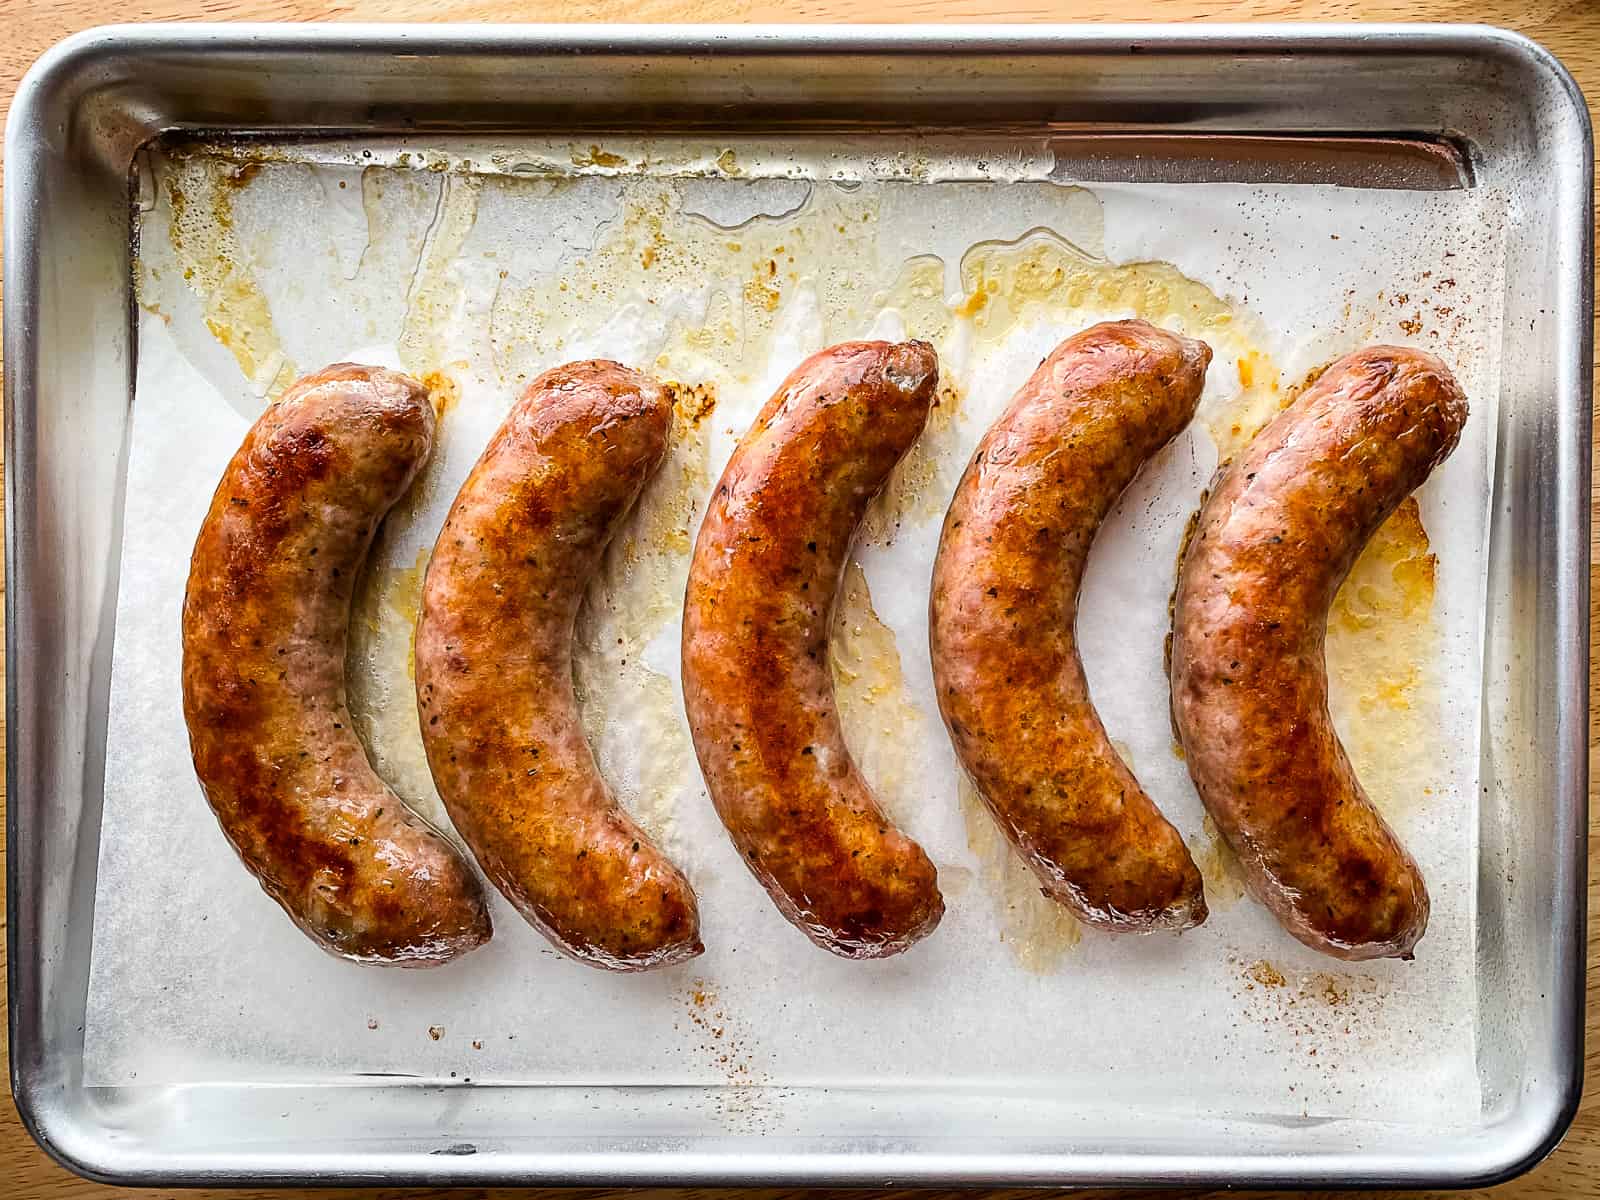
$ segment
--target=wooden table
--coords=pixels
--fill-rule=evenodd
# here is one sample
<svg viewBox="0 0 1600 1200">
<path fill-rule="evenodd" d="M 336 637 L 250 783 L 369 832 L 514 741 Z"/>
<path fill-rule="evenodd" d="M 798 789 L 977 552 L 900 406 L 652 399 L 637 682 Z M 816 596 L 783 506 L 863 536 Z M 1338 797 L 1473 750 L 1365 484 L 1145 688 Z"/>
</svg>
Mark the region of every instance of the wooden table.
<svg viewBox="0 0 1600 1200">
<path fill-rule="evenodd" d="M 521 0 L 130 0 L 0 0 L 0 102 L 7 108 L 19 77 L 46 48 L 74 31 L 113 21 L 188 20 L 585 21 L 844 21 L 861 18 L 887 22 L 962 21 L 1230 20 L 1234 21 L 1387 20 L 1481 22 L 1509 27 L 1540 41 L 1562 59 L 1591 98 L 1591 113 L 1600 95 L 1600 0 L 1237 0 L 975 0 L 723 0 L 547 0 L 537 5 Z M 1600 809 L 1591 786 L 1589 998 L 1585 1101 L 1564 1143 L 1540 1167 L 1495 1191 L 1497 1197 L 1600 1196 L 1600 882 Z M 4 1200 L 82 1200 L 150 1194 L 86 1183 L 54 1164 L 35 1146 L 22 1127 L 7 1090 L 0 1104 L 0 1197 Z M 184 1196 L 274 1197 L 278 1200 L 347 1200 L 363 1193 L 326 1189 L 289 1192 L 183 1192 Z M 483 1197 L 508 1193 L 388 1190 L 367 1196 Z M 1591 557 L 1596 607 L 1591 612 L 1591 634 L 1600 647 L 1600 586 Z M 769 1190 L 744 1195 L 776 1200 L 791 1193 Z M 1591 764 L 1600 740 L 1591 714 Z M 4 947 L 0 945 L 0 990 L 4 989 Z M 608 1193 L 590 1191 L 561 1194 L 599 1198 Z M 1029 1192 L 989 1193 L 1019 1200 Z M 659 1192 L 660 1200 L 684 1194 Z"/>
</svg>

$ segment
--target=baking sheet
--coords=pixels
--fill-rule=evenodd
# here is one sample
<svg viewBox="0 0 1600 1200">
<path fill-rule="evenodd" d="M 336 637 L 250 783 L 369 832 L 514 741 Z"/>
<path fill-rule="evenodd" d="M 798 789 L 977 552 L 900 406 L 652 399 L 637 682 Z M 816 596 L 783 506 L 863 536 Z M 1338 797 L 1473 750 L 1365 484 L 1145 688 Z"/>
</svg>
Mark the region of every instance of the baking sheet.
<svg viewBox="0 0 1600 1200">
<path fill-rule="evenodd" d="M 394 1077 L 491 1083 L 731 1084 L 714 1111 L 734 1129 L 775 1127 L 786 1088 L 912 1082 L 945 1088 L 1035 1088 L 1086 1104 L 1298 1118 L 1370 1117 L 1437 1127 L 1475 1118 L 1474 882 L 1485 505 L 1498 366 L 1504 203 L 1493 191 L 1419 193 L 1210 185 L 1070 185 L 1050 179 L 1051 158 L 1021 145 L 981 158 L 932 145 L 900 148 L 553 143 L 473 158 L 357 145 L 269 155 L 173 154 L 146 162 L 139 260 L 139 344 L 85 1051 L 89 1085 Z M 580 618 L 577 677 L 602 766 L 624 800 L 685 868 L 700 894 L 706 956 L 644 977 L 607 976 L 564 960 L 496 898 L 494 942 L 433 973 L 359 968 L 329 958 L 293 929 L 233 857 L 193 780 L 180 708 L 178 614 L 190 546 L 222 466 L 268 398 L 297 374 L 344 357 L 399 365 L 428 380 L 445 408 L 435 459 L 383 531 L 352 626 L 351 699 L 380 771 L 420 810 L 442 821 L 416 732 L 408 652 L 422 565 L 445 508 L 523 380 L 560 361 L 611 356 L 680 384 L 678 436 Z M 1414 963 L 1337 964 L 1295 944 L 1240 889 L 1173 750 L 1161 653 L 1178 539 L 1214 466 L 1318 364 L 1376 339 L 1416 343 L 1446 356 L 1475 405 L 1461 448 L 1364 556 L 1334 610 L 1329 651 L 1336 719 L 1359 772 L 1422 866 L 1435 903 Z M 1099 537 L 1086 578 L 1079 628 L 1092 690 L 1112 737 L 1203 864 L 1213 917 L 1188 935 L 1115 940 L 1079 929 L 1040 897 L 963 787 L 934 705 L 926 646 L 926 582 L 945 502 L 981 430 L 1057 340 L 1096 320 L 1132 314 L 1206 338 L 1216 352 L 1199 418 L 1133 485 Z M 843 592 L 833 651 L 847 738 L 887 808 L 937 862 L 950 911 L 936 934 L 897 960 L 851 964 L 817 951 L 779 917 L 722 834 L 695 768 L 679 696 L 676 618 L 703 499 L 753 413 L 798 359 L 832 341 L 865 335 L 927 337 L 939 348 L 946 383 L 929 429 L 871 513 Z"/>
</svg>

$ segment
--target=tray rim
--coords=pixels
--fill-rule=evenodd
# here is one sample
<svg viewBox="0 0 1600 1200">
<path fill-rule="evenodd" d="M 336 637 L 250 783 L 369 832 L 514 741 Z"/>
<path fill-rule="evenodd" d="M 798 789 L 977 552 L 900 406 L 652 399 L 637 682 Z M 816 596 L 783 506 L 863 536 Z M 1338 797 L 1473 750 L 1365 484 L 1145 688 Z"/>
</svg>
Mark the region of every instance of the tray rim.
<svg viewBox="0 0 1600 1200">
<path fill-rule="evenodd" d="M 36 324 L 39 282 L 36 206 L 43 200 L 32 176 L 22 174 L 29 139 L 62 103 L 75 111 L 89 96 L 88 80 L 102 58 L 127 52 L 197 54 L 217 49 L 285 54 L 341 49 L 433 54 L 598 52 L 676 56 L 792 54 L 829 55 L 952 53 L 1092 55 L 1363 52 L 1492 53 L 1555 77 L 1584 134 L 1584 189 L 1577 201 L 1592 230 L 1592 133 L 1584 95 L 1560 61 L 1528 37 L 1492 26 L 1436 24 L 779 25 L 557 25 L 177 23 L 107 25 L 75 34 L 43 54 L 18 85 L 6 127 L 5 258 L 11 277 L 4 296 L 6 611 L 6 719 L 13 747 L 32 736 L 17 695 L 26 664 L 15 643 L 30 578 L 15 522 L 34 474 L 32 421 L 39 383 L 30 335 Z M 1504 1153 L 1484 1152 L 1462 1172 L 1412 1166 L 1393 1177 L 1407 1186 L 1494 1184 L 1523 1173 L 1556 1147 L 1575 1115 L 1581 1095 L 1585 967 L 1588 664 L 1588 493 L 1591 445 L 1592 246 L 1584 236 L 1577 290 L 1559 296 L 1557 342 L 1576 356 L 1573 376 L 1591 405 L 1557 416 L 1578 444 L 1557 447 L 1554 536 L 1558 578 L 1539 585 L 1556 593 L 1557 823 L 1569 832 L 1566 858 L 1554 865 L 1561 885 L 1557 958 L 1572 967 L 1555 980 L 1556 1038 L 1570 1048 L 1560 1080 L 1546 1081 L 1536 1112 L 1524 1107 Z M 1374 1167 L 1357 1153 L 1318 1156 L 1315 1171 L 1284 1171 L 1295 1157 L 1238 1154 L 1227 1160 L 1169 1155 L 1154 1165 L 1129 1155 L 1103 1154 L 1091 1171 L 1070 1152 L 1018 1161 L 1005 1155 L 826 1154 L 757 1159 L 757 1174 L 741 1172 L 729 1155 L 649 1153 L 551 1156 L 534 1178 L 541 1184 L 848 1183 L 1217 1183 L 1372 1182 Z M 40 798 L 19 772 L 19 753 L 7 754 L 8 1020 L 12 1091 L 24 1126 L 51 1158 L 88 1179 L 150 1185 L 375 1180 L 370 1171 L 227 1172 L 179 1165 L 119 1172 L 115 1146 L 76 1124 L 75 1115 L 49 1100 L 15 1048 L 34 1044 L 43 1032 L 23 1010 L 22 997 L 36 995 L 41 964 L 16 927 L 20 899 L 33 881 L 20 878 L 17 860 L 23 821 L 37 818 Z M 528 1182 L 529 1175 L 497 1173 L 486 1162 L 459 1158 L 385 1175 L 386 1182 Z"/>
</svg>

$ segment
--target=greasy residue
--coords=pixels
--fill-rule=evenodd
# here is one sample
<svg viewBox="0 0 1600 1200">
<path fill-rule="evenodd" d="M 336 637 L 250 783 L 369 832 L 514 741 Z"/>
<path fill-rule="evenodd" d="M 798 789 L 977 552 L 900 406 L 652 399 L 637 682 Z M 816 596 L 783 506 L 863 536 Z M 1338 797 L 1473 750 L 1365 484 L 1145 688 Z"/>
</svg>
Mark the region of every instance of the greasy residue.
<svg viewBox="0 0 1600 1200">
<path fill-rule="evenodd" d="M 1065 331 L 1077 331 L 1106 312 L 1125 312 L 1206 341 L 1214 351 L 1205 394 L 1195 418 L 1212 436 L 1221 462 L 1231 456 L 1282 406 L 1283 392 L 1279 370 L 1260 345 L 1265 335 L 1259 321 L 1168 264 L 1157 262 L 1109 263 L 1052 230 L 1036 229 L 1015 240 L 982 242 L 970 247 L 960 261 L 963 294 L 954 311 L 979 347 L 1002 341 L 1020 324 L 1045 320 Z"/>
<path fill-rule="evenodd" d="M 509 270 L 499 284 L 492 308 L 490 336 L 498 372 L 511 385 L 594 338 L 596 312 L 629 325 L 628 339 L 668 374 L 716 375 L 732 383 L 750 385 L 768 368 L 767 353 L 783 307 L 797 297 L 817 305 L 825 340 L 837 340 L 862 327 L 874 310 L 871 300 L 884 287 L 875 239 L 878 200 L 836 187 L 812 187 L 809 201 L 783 218 L 758 215 L 731 229 L 688 210 L 677 180 L 633 179 L 623 194 L 619 218 L 602 225 L 592 247 L 575 248 L 552 270 L 533 273 Z M 565 194 L 580 181 L 495 179 L 489 183 L 513 200 L 572 202 Z"/>
<path fill-rule="evenodd" d="M 448 374 L 438 369 L 423 374 L 420 380 L 427 390 L 430 405 L 434 410 L 436 421 L 441 421 L 460 401 L 460 384 Z"/>
<path fill-rule="evenodd" d="M 1207 814 L 1202 821 L 1202 834 L 1189 840 L 1188 846 L 1202 877 L 1207 904 L 1214 912 L 1229 908 L 1246 894 L 1242 867 L 1211 816 Z"/>
<path fill-rule="evenodd" d="M 483 181 L 471 175 L 444 174 L 439 176 L 436 206 L 423 238 L 420 254 L 408 288 L 406 313 L 398 347 L 404 369 L 419 377 L 438 368 L 447 351 L 442 339 L 456 308 L 461 304 L 464 282 L 453 268 L 476 219 L 478 198 Z M 373 215 L 369 206 L 369 229 Z"/>
<path fill-rule="evenodd" d="M 414 631 L 420 613 L 422 592 L 430 551 L 418 551 L 413 565 L 389 568 L 370 565 L 384 560 L 380 553 L 369 554 L 369 566 L 358 575 L 349 630 L 346 676 L 348 701 L 354 723 L 380 776 L 410 805 L 435 822 L 443 820 L 443 809 L 428 767 L 416 708 L 415 687 Z"/>
<path fill-rule="evenodd" d="M 638 501 L 609 545 L 596 578 L 590 583 L 579 613 L 574 653 L 574 678 L 584 723 L 602 770 L 620 801 L 670 853 L 674 848 L 674 813 L 681 793 L 694 785 L 694 756 L 674 680 L 645 663 L 646 649 L 659 636 L 670 636 L 680 616 L 695 529 L 710 485 L 705 422 L 716 406 L 714 385 L 668 384 L 673 403 L 672 432 L 662 464 L 645 483 Z"/>
<path fill-rule="evenodd" d="M 204 323 L 214 338 L 231 353 L 242 373 L 259 395 L 273 399 L 300 373 L 283 352 L 266 298 L 256 283 L 235 226 L 234 203 L 237 192 L 251 183 L 261 169 L 260 164 L 231 162 L 203 155 L 162 158 L 159 182 L 168 206 L 168 238 L 185 282 L 201 301 Z"/>
<path fill-rule="evenodd" d="M 1232 359 L 1239 388 L 1238 398 L 1225 407 L 1211 409 L 1203 418 L 1217 447 L 1219 462 L 1230 458 L 1279 412 L 1295 393 L 1284 389 L 1279 372 L 1267 355 L 1253 348 Z M 1227 362 L 1214 362 L 1211 371 L 1227 371 Z"/>
<path fill-rule="evenodd" d="M 1066 908 L 1043 895 L 1039 882 L 1004 835 L 968 777 L 963 773 L 958 781 L 959 799 L 966 826 L 968 845 L 978 861 L 979 878 L 996 912 L 1000 938 L 1023 969 L 1034 974 L 1048 974 L 1058 969 L 1081 938 L 1081 926 Z"/>
<path fill-rule="evenodd" d="M 1359 779 L 1373 802 L 1390 817 L 1412 805 L 1428 803 L 1437 786 L 1432 756 L 1410 752 L 1407 748 L 1428 745 L 1438 724 L 1438 683 L 1428 665 L 1438 660 L 1440 635 L 1433 615 L 1437 566 L 1415 497 L 1408 497 L 1371 539 L 1335 597 L 1329 616 L 1326 650 L 1330 706 L 1337 729 Z"/>
<path fill-rule="evenodd" d="M 1168 264 L 1149 262 L 1114 264 L 1092 255 L 1055 231 L 1039 229 L 1013 240 L 976 243 L 964 255 L 959 266 L 965 298 L 958 307 L 957 314 L 969 318 L 981 336 L 994 340 L 1027 316 L 1032 305 L 1043 305 L 1055 310 L 1129 308 L 1156 324 L 1179 325 L 1192 335 L 1209 338 L 1232 330 L 1239 317 L 1233 308 L 1201 284 L 1189 279 Z"/>
<path fill-rule="evenodd" d="M 940 381 L 924 431 L 892 471 L 881 492 L 873 499 L 865 514 L 859 535 L 863 544 L 891 544 L 902 525 L 939 519 L 963 469 L 957 420 L 960 414 L 961 396 L 953 382 Z"/>
<path fill-rule="evenodd" d="M 928 729 L 924 715 L 907 692 L 895 635 L 875 612 L 867 580 L 859 564 L 852 558 L 844 569 L 834 610 L 830 651 L 830 663 L 844 736 L 851 755 L 890 819 L 903 826 L 927 801 L 918 749 L 926 741 Z"/>
</svg>

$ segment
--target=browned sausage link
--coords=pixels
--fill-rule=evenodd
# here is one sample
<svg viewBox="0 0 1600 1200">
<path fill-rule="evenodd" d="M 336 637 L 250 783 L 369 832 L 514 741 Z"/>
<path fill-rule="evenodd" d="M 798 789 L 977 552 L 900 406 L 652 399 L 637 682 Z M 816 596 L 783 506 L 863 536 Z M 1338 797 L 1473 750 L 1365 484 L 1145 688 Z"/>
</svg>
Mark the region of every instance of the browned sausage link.
<svg viewBox="0 0 1600 1200">
<path fill-rule="evenodd" d="M 313 940 L 337 955 L 363 961 L 421 967 L 442 963 L 487 941 L 492 931 L 481 883 L 448 841 L 411 813 L 375 773 L 353 728 L 345 697 L 345 651 L 353 583 L 382 517 L 407 488 L 431 450 L 435 419 L 423 388 L 405 375 L 343 363 L 300 380 L 254 424 L 223 476 L 194 548 L 183 611 L 183 698 L 193 757 L 203 789 L 230 842 L 263 887 Z"/>
<path fill-rule="evenodd" d="M 1199 874 L 1178 832 L 1166 821 L 1109 742 L 1089 694 L 1075 633 L 1080 583 L 1090 545 L 1106 514 L 1146 461 L 1182 430 L 1194 414 L 1210 358 L 1209 347 L 1136 320 L 1098 325 L 1064 341 L 1037 369 L 983 438 L 957 489 L 947 516 L 934 569 L 930 609 L 930 646 L 938 702 L 959 758 L 995 818 L 1049 895 L 1089 924 L 1121 933 L 1188 928 L 1207 916 Z"/>
<path fill-rule="evenodd" d="M 1426 927 L 1430 901 L 1417 867 L 1363 792 L 1329 719 L 1324 648 L 1328 608 L 1368 537 L 1455 447 L 1468 412 L 1464 395 L 1442 362 L 1424 352 L 1380 345 L 1342 358 L 1255 439 L 1225 472 L 1203 508 L 1180 570 L 1175 606 L 1171 667 L 1174 716 L 1195 787 L 1244 867 L 1251 890 L 1300 942 L 1341 959 L 1408 956 Z"/>
<path fill-rule="evenodd" d="M 426 575 L 415 650 L 419 708 L 429 765 L 454 822 L 492 881 L 523 915 L 565 953 L 590 965 L 617 970 L 643 970 L 689 959 L 702 952 L 695 896 L 684 876 L 615 802 L 585 738 L 573 685 L 572 646 L 579 604 L 613 534 L 665 453 L 671 421 L 670 399 L 656 382 L 614 363 L 599 361 L 560 366 L 530 383 L 467 477 L 442 528 Z"/>
<path fill-rule="evenodd" d="M 712 799 L 743 858 L 783 913 L 818 945 L 847 958 L 882 957 L 900 952 L 934 929 L 944 912 L 934 867 L 918 845 L 889 824 L 849 754 L 842 735 L 828 659 L 830 618 L 847 553 L 867 505 L 925 425 L 937 382 L 937 358 L 924 343 L 867 342 L 838 345 L 810 357 L 788 377 L 741 440 L 716 489 L 698 537 L 687 592 L 683 634 L 684 692 L 694 742 Z"/>
</svg>

